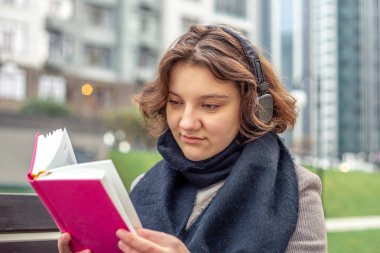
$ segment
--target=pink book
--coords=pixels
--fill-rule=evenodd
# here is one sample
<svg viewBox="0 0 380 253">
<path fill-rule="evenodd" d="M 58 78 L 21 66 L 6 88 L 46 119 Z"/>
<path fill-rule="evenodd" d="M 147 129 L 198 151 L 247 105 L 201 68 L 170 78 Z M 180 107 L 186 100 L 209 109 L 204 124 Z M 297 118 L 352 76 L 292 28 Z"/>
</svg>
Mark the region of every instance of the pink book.
<svg viewBox="0 0 380 253">
<path fill-rule="evenodd" d="M 108 160 L 77 164 L 70 140 L 65 129 L 59 129 L 49 135 L 44 136 L 37 133 L 31 165 L 27 175 L 28 180 L 54 220 L 61 232 L 68 232 L 72 235 L 71 247 L 74 252 L 86 249 L 90 249 L 94 253 L 111 252 L 120 252 L 117 246 L 118 239 L 115 234 L 120 227 L 135 233 L 135 228 L 142 226 L 126 190 L 112 162 Z"/>
</svg>

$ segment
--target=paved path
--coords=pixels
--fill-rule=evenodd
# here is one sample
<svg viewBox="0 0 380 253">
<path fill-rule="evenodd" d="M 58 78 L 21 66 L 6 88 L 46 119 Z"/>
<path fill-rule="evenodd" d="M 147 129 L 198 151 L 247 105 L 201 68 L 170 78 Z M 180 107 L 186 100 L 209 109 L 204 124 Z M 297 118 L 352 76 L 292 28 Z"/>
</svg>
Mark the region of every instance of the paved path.
<svg viewBox="0 0 380 253">
<path fill-rule="evenodd" d="M 375 229 L 380 229 L 380 216 L 366 216 L 364 217 L 352 217 L 332 218 L 328 218 L 326 219 L 326 223 L 327 231 L 330 232 L 354 231 L 360 230 Z"/>
</svg>

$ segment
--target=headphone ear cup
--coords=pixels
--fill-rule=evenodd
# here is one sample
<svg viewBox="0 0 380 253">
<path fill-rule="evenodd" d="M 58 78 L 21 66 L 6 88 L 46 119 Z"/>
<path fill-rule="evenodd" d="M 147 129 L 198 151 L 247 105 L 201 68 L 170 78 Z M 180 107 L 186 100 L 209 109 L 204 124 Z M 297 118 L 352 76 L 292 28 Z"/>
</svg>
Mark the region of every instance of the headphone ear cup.
<svg viewBox="0 0 380 253">
<path fill-rule="evenodd" d="M 259 107 L 256 113 L 256 115 L 260 120 L 261 121 L 265 123 L 269 123 L 272 120 L 273 116 L 273 98 L 271 94 L 267 93 L 262 95 L 258 98 L 259 106 Z"/>
</svg>

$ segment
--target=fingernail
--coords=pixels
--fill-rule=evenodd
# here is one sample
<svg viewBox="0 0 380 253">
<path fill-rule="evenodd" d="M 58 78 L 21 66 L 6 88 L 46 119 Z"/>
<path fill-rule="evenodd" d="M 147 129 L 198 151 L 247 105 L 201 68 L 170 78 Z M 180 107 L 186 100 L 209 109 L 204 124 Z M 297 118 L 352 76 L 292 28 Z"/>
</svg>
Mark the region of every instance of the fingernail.
<svg viewBox="0 0 380 253">
<path fill-rule="evenodd" d="M 117 236 L 121 236 L 123 233 L 123 229 L 118 229 L 116 232 L 116 234 Z"/>
</svg>

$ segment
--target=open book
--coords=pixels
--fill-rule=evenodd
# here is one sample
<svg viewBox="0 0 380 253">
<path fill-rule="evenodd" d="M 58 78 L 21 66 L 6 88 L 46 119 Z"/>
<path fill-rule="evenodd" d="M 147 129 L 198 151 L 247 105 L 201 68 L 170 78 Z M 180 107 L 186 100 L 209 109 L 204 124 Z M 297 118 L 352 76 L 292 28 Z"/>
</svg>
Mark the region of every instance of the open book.
<svg viewBox="0 0 380 253">
<path fill-rule="evenodd" d="M 75 252 L 85 249 L 91 249 L 93 253 L 111 252 L 119 252 L 117 245 L 118 239 L 115 234 L 118 228 L 124 228 L 135 233 L 135 228 L 141 227 L 141 223 L 125 188 L 112 162 L 108 160 L 77 164 L 72 145 L 66 130 L 58 129 L 51 134 L 43 135 L 36 134 L 33 156 L 27 178 L 56 223 L 61 232 L 68 232 L 72 235 L 71 248 Z"/>
</svg>

